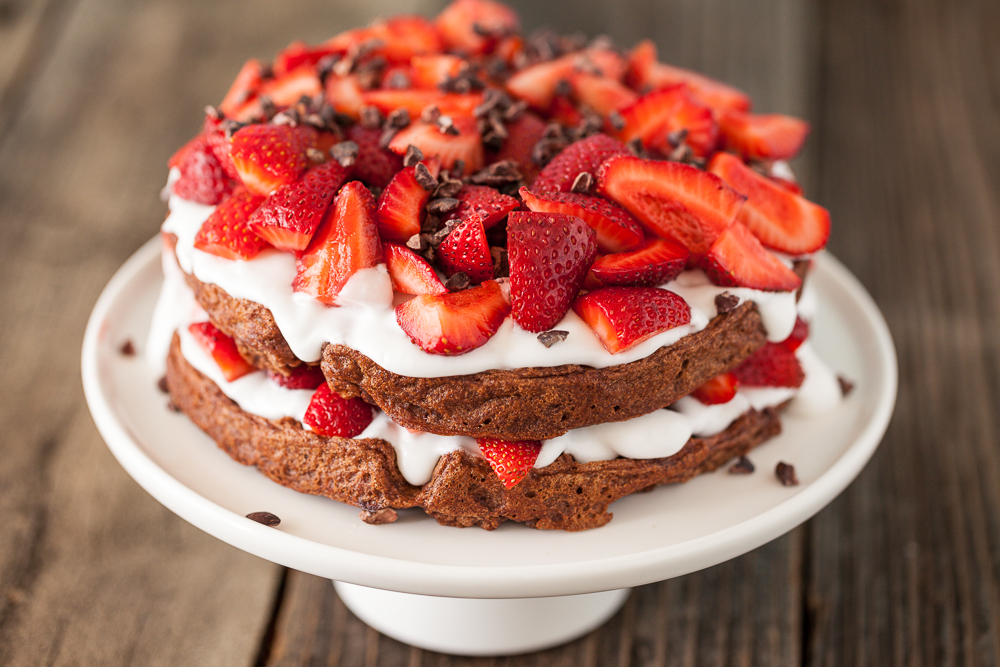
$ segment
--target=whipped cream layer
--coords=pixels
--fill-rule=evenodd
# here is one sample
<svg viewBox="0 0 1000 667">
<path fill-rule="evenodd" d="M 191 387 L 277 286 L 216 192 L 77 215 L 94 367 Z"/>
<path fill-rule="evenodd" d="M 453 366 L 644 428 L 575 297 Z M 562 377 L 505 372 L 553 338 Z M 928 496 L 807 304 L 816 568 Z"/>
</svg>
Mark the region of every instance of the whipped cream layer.
<svg viewBox="0 0 1000 667">
<path fill-rule="evenodd" d="M 177 236 L 176 256 L 181 268 L 201 281 L 217 285 L 233 297 L 251 300 L 267 307 L 296 357 L 312 363 L 319 359 L 323 343 L 343 344 L 362 353 L 390 372 L 413 377 L 435 377 L 472 374 L 488 370 L 580 364 L 600 369 L 641 359 L 691 333 L 703 330 L 716 315 L 715 296 L 725 292 L 757 305 L 770 341 L 782 341 L 791 333 L 797 315 L 794 292 L 767 292 L 743 288 L 714 286 L 701 270 L 687 271 L 661 287 L 679 294 L 691 307 L 691 323 L 661 333 L 619 354 L 610 354 L 585 322 L 571 310 L 554 328 L 569 332 L 565 340 L 547 349 L 534 334 L 523 330 L 509 316 L 494 336 L 481 347 L 459 356 L 430 355 L 414 344 L 396 322 L 392 286 L 384 265 L 356 272 L 338 298 L 339 307 L 327 307 L 309 295 L 291 290 L 296 271 L 294 255 L 269 248 L 249 261 L 224 259 L 194 248 L 194 237 L 214 208 L 169 195 L 170 213 L 162 229 Z"/>
</svg>

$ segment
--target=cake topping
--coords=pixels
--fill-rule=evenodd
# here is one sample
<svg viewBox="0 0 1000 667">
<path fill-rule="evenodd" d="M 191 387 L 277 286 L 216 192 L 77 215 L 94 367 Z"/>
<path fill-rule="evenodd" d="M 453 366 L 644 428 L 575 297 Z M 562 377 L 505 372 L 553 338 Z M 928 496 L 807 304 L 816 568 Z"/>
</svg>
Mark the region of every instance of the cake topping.
<svg viewBox="0 0 1000 667">
<path fill-rule="evenodd" d="M 320 435 L 352 438 L 363 432 L 373 419 L 373 411 L 371 406 L 359 398 L 345 398 L 330 390 L 327 384 L 323 383 L 315 391 L 302 421 Z"/>
<path fill-rule="evenodd" d="M 241 356 L 233 338 L 223 333 L 210 322 L 192 323 L 189 327 L 190 332 L 202 347 L 215 361 L 227 381 L 233 381 L 257 370 Z"/>
<path fill-rule="evenodd" d="M 269 512 L 253 512 L 246 515 L 246 518 L 269 527 L 277 527 L 280 523 L 280 518 L 277 516 Z"/>
<path fill-rule="evenodd" d="M 755 471 L 755 467 L 751 460 L 745 456 L 740 456 L 736 462 L 731 465 L 728 469 L 729 474 L 735 474 L 739 475 L 750 474 Z"/>
<path fill-rule="evenodd" d="M 778 479 L 783 486 L 797 486 L 799 483 L 794 466 L 784 462 L 779 462 L 776 466 L 775 473 Z"/>
<path fill-rule="evenodd" d="M 533 468 L 542 446 L 540 441 L 509 441 L 487 438 L 481 438 L 477 440 L 480 451 L 505 487 L 509 489 L 517 485 L 529 472 Z"/>
<path fill-rule="evenodd" d="M 590 326 L 606 349 L 613 354 L 626 350 L 662 331 L 686 324 L 691 320 L 690 307 L 681 297 L 670 291 L 649 287 L 605 287 L 590 292 L 576 299 L 572 305 L 574 311 Z"/>
<path fill-rule="evenodd" d="M 537 335 L 537 339 L 547 348 L 548 348 L 557 343 L 564 341 L 568 337 L 569 332 L 561 330 L 550 330 L 548 331 L 543 331 Z"/>
</svg>

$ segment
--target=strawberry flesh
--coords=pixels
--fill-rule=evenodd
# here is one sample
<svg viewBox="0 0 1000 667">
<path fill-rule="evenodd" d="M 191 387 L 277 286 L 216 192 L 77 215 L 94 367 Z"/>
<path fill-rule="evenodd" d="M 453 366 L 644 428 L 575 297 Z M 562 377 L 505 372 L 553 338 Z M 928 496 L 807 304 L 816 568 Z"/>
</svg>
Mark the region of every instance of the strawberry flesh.
<svg viewBox="0 0 1000 667">
<path fill-rule="evenodd" d="M 519 206 L 519 202 L 513 197 L 501 193 L 491 187 L 469 184 L 464 184 L 455 196 L 459 203 L 456 208 L 442 216 L 442 221 L 461 220 L 474 216 L 481 216 L 484 229 L 489 229 L 504 219 L 508 214 Z"/>
<path fill-rule="evenodd" d="M 246 361 L 240 354 L 235 343 L 234 339 L 222 332 L 210 322 L 200 322 L 189 325 L 188 330 L 199 344 L 215 361 L 227 382 L 232 382 L 256 370 L 253 366 Z"/>
<path fill-rule="evenodd" d="M 258 236 L 249 225 L 249 220 L 265 198 L 251 192 L 239 186 L 234 193 L 220 204 L 216 208 L 201 226 L 195 238 L 194 247 L 206 252 L 228 259 L 252 259 L 270 244 Z"/>
<path fill-rule="evenodd" d="M 562 151 L 544 167 L 532 185 L 533 191 L 539 194 L 558 191 L 569 192 L 575 180 L 580 173 L 587 172 L 594 176 L 603 162 L 615 155 L 631 155 L 621 141 L 604 134 L 595 134 L 571 144 Z"/>
<path fill-rule="evenodd" d="M 701 260 L 701 266 L 713 283 L 723 286 L 738 286 L 767 291 L 792 291 L 801 287 L 801 279 L 772 253 L 766 249 L 746 226 L 739 222 L 735 222 L 719 236 L 716 242 Z"/>
<path fill-rule="evenodd" d="M 445 274 L 449 277 L 459 272 L 465 273 L 474 285 L 493 278 L 493 265 L 490 250 L 481 216 L 473 215 L 454 227 L 438 248 L 438 262 Z"/>
<path fill-rule="evenodd" d="M 447 293 L 447 289 L 429 263 L 423 258 L 406 246 L 394 243 L 384 243 L 382 247 L 383 255 L 394 290 L 401 293 L 414 295 L 427 294 L 433 295 Z"/>
<path fill-rule="evenodd" d="M 810 328 L 808 322 L 797 316 L 792 332 L 787 339 L 781 342 L 784 347 L 793 352 L 799 348 L 808 337 Z"/>
<path fill-rule="evenodd" d="M 292 368 L 287 375 L 283 375 L 272 370 L 267 370 L 268 378 L 285 388 L 295 390 L 314 390 L 325 383 L 325 378 L 319 365 L 312 365 L 302 364 L 302 365 Z"/>
<path fill-rule="evenodd" d="M 717 375 L 693 391 L 691 395 L 705 405 L 714 405 L 727 403 L 735 397 L 738 384 L 735 373 L 728 372 Z"/>
<path fill-rule="evenodd" d="M 178 165 L 180 176 L 173 186 L 173 193 L 184 199 L 206 205 L 217 205 L 232 193 L 233 183 L 219 161 L 211 150 L 207 138 L 200 134 L 193 144 L 189 144 Z"/>
<path fill-rule="evenodd" d="M 508 441 L 490 438 L 478 438 L 477 441 L 481 452 L 505 488 L 511 489 L 527 476 L 528 472 L 533 468 L 543 444 L 539 441 Z"/>
<path fill-rule="evenodd" d="M 406 243 L 412 236 L 420 232 L 426 205 L 432 193 L 425 190 L 416 177 L 416 165 L 402 169 L 396 174 L 382 192 L 379 198 L 376 210 L 376 216 L 380 238 L 388 242 Z"/>
<path fill-rule="evenodd" d="M 695 72 L 659 62 L 656 47 L 652 41 L 644 40 L 630 53 L 628 79 L 632 86 L 638 90 L 650 89 L 655 90 L 683 83 L 691 89 L 695 97 L 718 113 L 728 109 L 746 111 L 750 109 L 751 101 L 746 94 L 735 88 Z"/>
<path fill-rule="evenodd" d="M 379 142 L 382 134 L 381 130 L 377 128 L 367 128 L 356 124 L 350 126 L 345 132 L 347 140 L 352 141 L 358 146 L 358 154 L 353 167 L 353 177 L 370 187 L 379 188 L 385 188 L 397 172 L 403 169 L 403 160 L 402 156 L 381 147 Z"/>
<path fill-rule="evenodd" d="M 572 215 L 583 220 L 594 229 L 597 246 L 601 252 L 616 253 L 631 251 L 641 248 L 645 242 L 641 227 L 630 214 L 619 206 L 598 197 L 568 192 L 551 192 L 540 195 L 533 194 L 526 188 L 522 187 L 519 193 L 528 209 L 536 212 Z"/>
<path fill-rule="evenodd" d="M 533 113 L 526 111 L 513 120 L 507 123 L 506 128 L 508 135 L 500 148 L 495 154 L 491 153 L 487 155 L 487 162 L 492 163 L 507 160 L 513 160 L 518 166 L 525 183 L 532 184 L 540 171 L 540 165 L 533 160 L 532 155 L 535 146 L 544 136 L 547 125 L 540 117 Z"/>
<path fill-rule="evenodd" d="M 661 239 L 653 239 L 644 247 L 636 251 L 604 255 L 595 260 L 591 269 L 595 277 L 605 284 L 614 285 L 656 286 L 671 281 L 685 269 L 690 253 L 677 243 Z"/>
<path fill-rule="evenodd" d="M 467 55 L 481 55 L 491 52 L 496 46 L 499 40 L 509 34 L 519 32 L 520 22 L 518 15 L 508 6 L 492 0 L 455 0 L 438 15 L 435 24 L 446 50 Z"/>
<path fill-rule="evenodd" d="M 319 386 L 311 399 L 303 420 L 312 430 L 324 436 L 351 438 L 363 432 L 373 419 L 373 411 L 371 406 L 359 398 L 345 398 L 330 390 L 328 384 L 324 383 Z"/>
<path fill-rule="evenodd" d="M 316 131 L 306 126 L 293 127 L 286 125 L 255 124 L 242 127 L 233 135 L 231 143 L 231 154 L 234 165 L 244 185 L 252 192 L 265 196 L 284 185 L 296 182 L 307 167 L 306 149 L 311 146 L 316 136 Z"/>
<path fill-rule="evenodd" d="M 510 311 L 510 304 L 498 282 L 492 279 L 476 287 L 461 291 L 437 295 L 421 295 L 397 306 L 395 310 L 398 324 L 413 342 L 428 353 L 449 356 L 464 354 L 485 344 L 497 331 Z"/>
<path fill-rule="evenodd" d="M 680 84 L 655 91 L 643 96 L 630 105 L 619 111 L 624 124 L 617 137 L 626 142 L 639 138 L 644 146 L 665 156 L 669 154 L 675 146 L 669 141 L 672 134 L 687 130 L 685 142 L 697 156 L 705 156 L 715 149 L 718 139 L 718 128 L 711 109 L 695 100 L 686 84 Z"/>
<path fill-rule="evenodd" d="M 420 149 L 425 156 L 438 158 L 443 168 L 452 169 L 460 159 L 464 164 L 464 174 L 471 174 L 481 169 L 484 163 L 484 153 L 481 138 L 474 119 L 467 117 L 457 116 L 452 119 L 453 123 L 452 127 L 458 130 L 457 134 L 446 133 L 434 123 L 414 122 L 396 134 L 389 143 L 389 149 L 401 155 L 405 154 L 409 145 L 413 145 Z"/>
<path fill-rule="evenodd" d="M 784 387 L 797 388 L 801 386 L 805 378 L 804 372 L 798 359 L 792 351 L 782 344 L 769 342 L 755 352 L 732 371 L 741 386 L 754 387 Z"/>
<path fill-rule="evenodd" d="M 690 323 L 691 309 L 682 297 L 672 292 L 654 287 L 630 287 L 610 286 L 592 291 L 576 299 L 572 306 L 575 313 L 581 317 L 595 333 L 607 351 L 613 354 L 622 352 L 661 332 Z"/>
<path fill-rule="evenodd" d="M 748 160 L 760 160 L 764 161 L 786 159 L 793 157 L 801 150 L 809 131 L 809 125 L 804 121 L 787 115 L 775 114 L 756 115 L 735 111 L 727 111 L 719 117 L 720 131 L 725 147 L 738 153 Z"/>
</svg>

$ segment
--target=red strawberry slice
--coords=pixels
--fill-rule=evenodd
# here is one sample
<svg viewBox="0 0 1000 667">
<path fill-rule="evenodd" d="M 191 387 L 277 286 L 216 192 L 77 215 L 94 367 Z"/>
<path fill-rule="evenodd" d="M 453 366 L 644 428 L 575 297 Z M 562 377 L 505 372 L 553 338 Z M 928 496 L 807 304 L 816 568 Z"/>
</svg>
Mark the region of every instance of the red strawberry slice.
<svg viewBox="0 0 1000 667">
<path fill-rule="evenodd" d="M 406 109 L 412 119 L 420 118 L 427 107 L 435 106 L 441 114 L 456 117 L 460 116 L 472 119 L 475 107 L 482 103 L 483 97 L 481 93 L 445 93 L 438 90 L 398 89 L 378 89 L 364 92 L 362 97 L 364 104 L 377 107 L 385 116 L 398 109 Z"/>
<path fill-rule="evenodd" d="M 409 145 L 415 145 L 426 157 L 436 157 L 444 168 L 451 169 L 459 159 L 465 163 L 465 174 L 471 174 L 481 169 L 484 163 L 484 153 L 481 138 L 474 119 L 457 115 L 452 119 L 454 128 L 458 130 L 457 134 L 446 133 L 436 124 L 414 122 L 396 134 L 389 144 L 389 149 L 401 155 L 405 153 Z"/>
<path fill-rule="evenodd" d="M 370 38 L 379 41 L 376 53 L 383 56 L 391 63 L 403 63 L 418 55 L 436 53 L 445 49 L 435 25 L 425 17 L 417 15 L 402 15 L 376 22 L 370 27 L 371 33 Z"/>
<path fill-rule="evenodd" d="M 207 205 L 217 205 L 232 193 L 233 183 L 210 148 L 207 137 L 201 135 L 185 147 L 185 152 L 178 165 L 181 177 L 173 184 L 173 193 L 184 199 Z"/>
<path fill-rule="evenodd" d="M 406 246 L 394 243 L 384 243 L 382 247 L 383 255 L 394 290 L 401 293 L 414 295 L 427 294 L 433 295 L 447 293 L 447 289 L 429 263 Z"/>
<path fill-rule="evenodd" d="M 505 488 L 510 489 L 517 485 L 528 473 L 533 468 L 541 449 L 542 445 L 540 441 L 508 441 L 490 438 L 478 438 L 477 441 L 481 452 Z"/>
<path fill-rule="evenodd" d="M 459 74 L 463 65 L 466 61 L 459 56 L 447 54 L 428 54 L 414 56 L 410 61 L 410 74 L 413 87 L 419 89 L 436 90 L 443 83 Z"/>
<path fill-rule="evenodd" d="M 265 198 L 251 192 L 242 187 L 238 187 L 231 196 L 218 205 L 199 230 L 195 238 L 194 247 L 204 251 L 228 259 L 251 259 L 268 246 L 267 242 L 259 237 L 248 224 L 253 213 L 263 202 Z"/>
<path fill-rule="evenodd" d="M 249 121 L 260 117 L 264 114 L 263 99 L 268 99 L 278 109 L 286 108 L 295 104 L 303 97 L 312 98 L 323 94 L 323 87 L 317 74 L 312 65 L 306 65 L 285 74 L 277 78 L 265 80 L 259 87 L 259 95 L 252 101 L 235 112 L 234 118 L 241 121 Z"/>
<path fill-rule="evenodd" d="M 544 167 L 532 185 L 533 191 L 540 194 L 551 192 L 570 192 L 575 180 L 580 173 L 587 172 L 594 176 L 602 163 L 611 157 L 617 155 L 630 155 L 629 151 L 619 140 L 603 134 L 595 134 L 569 145 Z"/>
<path fill-rule="evenodd" d="M 333 210 L 317 231 L 306 250 L 297 258 L 297 274 L 293 282 L 293 291 L 310 294 L 326 305 L 333 306 L 340 291 L 354 273 L 362 269 L 374 267 L 382 261 L 381 245 L 378 234 L 374 210 L 374 199 L 369 191 L 358 181 L 352 181 L 343 187 L 334 201 Z"/>
<path fill-rule="evenodd" d="M 613 111 L 632 105 L 639 98 L 636 93 L 612 77 L 585 72 L 574 72 L 569 80 L 577 101 L 601 115 L 606 116 Z"/>
<path fill-rule="evenodd" d="M 356 120 L 359 118 L 359 110 L 364 104 L 364 91 L 361 86 L 356 75 L 340 76 L 329 72 L 324 82 L 324 98 L 338 113 L 344 114 Z"/>
<path fill-rule="evenodd" d="M 348 170 L 334 160 L 308 170 L 300 181 L 279 188 L 256 210 L 250 220 L 250 225 L 257 234 L 279 250 L 290 251 L 304 251 L 316 230 L 323 221 L 338 190 L 347 178 Z"/>
<path fill-rule="evenodd" d="M 689 258 L 689 253 L 686 248 L 676 243 L 661 239 L 655 239 L 639 250 L 605 255 L 595 260 L 591 270 L 597 279 L 608 285 L 624 285 L 657 286 L 670 281 L 683 271 Z"/>
<path fill-rule="evenodd" d="M 797 316 L 792 332 L 787 339 L 781 342 L 784 347 L 793 352 L 799 348 L 808 337 L 810 328 L 808 323 L 800 317 Z"/>
<path fill-rule="evenodd" d="M 748 160 L 775 160 L 792 158 L 801 150 L 809 131 L 809 124 L 800 119 L 782 114 L 767 114 L 759 115 L 744 113 L 737 111 L 727 111 L 719 116 L 720 133 L 725 147 L 738 153 Z"/>
<path fill-rule="evenodd" d="M 434 295 L 421 295 L 397 306 L 395 310 L 398 324 L 414 343 L 428 353 L 449 356 L 463 354 L 482 346 L 494 335 L 510 312 L 510 303 L 496 280 L 490 280 L 476 287 L 457 292 Z"/>
<path fill-rule="evenodd" d="M 614 286 L 597 289 L 577 298 L 573 303 L 573 309 L 593 330 L 604 347 L 612 354 L 620 353 L 663 331 L 688 324 L 691 318 L 690 308 L 683 298 L 672 292 L 654 287 L 627 287 Z"/>
<path fill-rule="evenodd" d="M 231 382 L 257 370 L 240 355 L 236 345 L 234 339 L 223 333 L 210 322 L 191 323 L 188 329 L 198 343 L 215 361 L 227 382 Z"/>
<path fill-rule="evenodd" d="M 273 62 L 272 69 L 276 77 L 281 77 L 300 68 L 315 66 L 323 58 L 337 52 L 327 45 L 309 46 L 304 42 L 297 40 L 278 53 Z"/>
<path fill-rule="evenodd" d="M 501 3 L 490 0 L 456 0 L 446 7 L 438 16 L 435 23 L 444 45 L 447 50 L 466 55 L 481 55 L 491 52 L 496 46 L 499 40 L 509 34 L 520 32 L 520 19 L 512 9 Z"/>
<path fill-rule="evenodd" d="M 268 378 L 280 385 L 288 389 L 297 390 L 314 390 L 325 383 L 325 378 L 319 365 L 311 365 L 303 364 L 291 369 L 288 375 L 283 375 L 272 370 L 267 370 Z"/>
<path fill-rule="evenodd" d="M 489 229 L 504 219 L 508 214 L 519 206 L 519 202 L 513 197 L 503 194 L 492 188 L 485 186 L 467 184 L 462 186 L 455 196 L 460 202 L 457 207 L 443 216 L 442 221 L 459 220 L 475 216 L 481 216 L 483 229 Z"/>
<path fill-rule="evenodd" d="M 265 196 L 282 186 L 297 181 L 307 166 L 306 149 L 312 145 L 316 138 L 316 131 L 306 126 L 293 127 L 286 125 L 254 124 L 241 128 L 232 137 L 230 153 L 235 167 L 244 185 L 252 192 Z"/>
<path fill-rule="evenodd" d="M 549 330 L 563 318 L 580 289 L 596 255 L 596 243 L 594 230 L 582 220 L 570 215 L 515 211 L 508 215 L 508 251 L 512 308 L 512 315 L 522 329 L 536 333 Z"/>
<path fill-rule="evenodd" d="M 826 209 L 807 200 L 746 166 L 741 159 L 731 154 L 719 152 L 715 155 L 709 165 L 709 171 L 719 176 L 737 191 L 747 196 L 747 201 L 736 217 L 744 223 L 765 246 L 792 255 L 801 255 L 814 252 L 824 247 L 828 239 L 830 231 L 830 216 Z"/>
<path fill-rule="evenodd" d="M 704 156 L 714 151 L 718 141 L 718 128 L 711 109 L 696 101 L 685 84 L 679 84 L 647 94 L 636 100 L 634 104 L 620 110 L 624 125 L 617 135 L 625 143 L 638 137 L 647 148 L 668 155 L 674 147 L 669 140 L 670 134 L 687 129 L 686 143 L 697 156 Z"/>
<path fill-rule="evenodd" d="M 556 59 L 529 66 L 517 72 L 508 79 L 506 83 L 507 90 L 512 96 L 527 101 L 534 109 L 544 112 L 548 111 L 560 82 L 569 80 L 575 70 L 573 57 L 564 56 Z"/>
<path fill-rule="evenodd" d="M 751 101 L 746 94 L 735 88 L 695 72 L 658 62 L 656 47 L 652 41 L 644 40 L 630 53 L 628 79 L 631 86 L 638 90 L 650 89 L 654 90 L 682 83 L 687 84 L 696 97 L 718 113 L 728 109 L 746 111 L 750 109 Z"/>
<path fill-rule="evenodd" d="M 425 213 L 425 207 L 432 193 L 424 189 L 416 177 L 416 165 L 402 169 L 396 174 L 382 192 L 379 198 L 376 213 L 380 238 L 385 241 L 405 243 L 415 234 L 419 234 Z M 438 171 L 436 160 L 428 160 L 423 163 L 435 177 Z"/>
<path fill-rule="evenodd" d="M 250 59 L 245 62 L 219 106 L 219 110 L 226 116 L 234 117 L 238 110 L 246 105 L 246 103 L 256 96 L 263 79 L 263 68 L 261 62 L 255 59 Z"/>
<path fill-rule="evenodd" d="M 801 365 L 794 353 L 782 344 L 769 342 L 760 348 L 732 371 L 741 386 L 752 387 L 786 387 L 795 388 L 800 387 L 805 378 Z"/>
<path fill-rule="evenodd" d="M 446 275 L 451 276 L 459 272 L 465 273 L 474 285 L 493 278 L 493 263 L 481 216 L 473 215 L 457 225 L 438 247 L 438 262 Z"/>
<path fill-rule="evenodd" d="M 693 391 L 691 395 L 705 405 L 714 405 L 727 403 L 735 397 L 738 383 L 735 374 L 728 372 L 714 377 Z"/>
<path fill-rule="evenodd" d="M 537 196 L 523 186 L 519 192 L 526 207 L 535 212 L 564 214 L 575 216 L 583 220 L 595 230 L 597 247 L 603 252 L 615 253 L 631 251 L 641 248 L 644 243 L 644 237 L 640 226 L 628 212 L 614 204 L 598 197 L 568 192 L 552 192 Z"/>
<path fill-rule="evenodd" d="M 801 279 L 772 253 L 766 249 L 746 226 L 739 222 L 735 222 L 719 236 L 715 243 L 701 261 L 701 266 L 713 283 L 723 286 L 739 286 L 768 291 L 792 291 L 801 287 Z"/>
<path fill-rule="evenodd" d="M 802 186 L 798 182 L 775 176 L 769 176 L 770 180 L 777 185 L 790 192 L 803 197 L 804 193 Z"/>
<path fill-rule="evenodd" d="M 403 161 L 402 156 L 381 147 L 380 142 L 382 131 L 377 128 L 366 128 L 360 125 L 351 125 L 345 132 L 347 140 L 352 141 L 358 145 L 358 154 L 353 167 L 353 177 L 361 181 L 366 185 L 377 188 L 385 188 L 395 174 L 403 168 Z"/>
<path fill-rule="evenodd" d="M 330 390 L 329 386 L 324 383 L 319 386 L 311 399 L 303 420 L 312 430 L 324 436 L 352 438 L 363 432 L 373 420 L 373 411 L 371 406 L 359 398 L 345 398 Z"/>
<path fill-rule="evenodd" d="M 221 120 L 213 117 L 212 115 L 206 114 L 203 129 L 203 133 L 213 154 L 222 166 L 230 178 L 234 180 L 239 180 L 239 175 L 232 161 L 230 150 L 230 141 L 226 136 L 221 126 Z"/>
<path fill-rule="evenodd" d="M 732 224 L 745 199 L 716 176 L 679 162 L 645 160 L 629 156 L 618 156 L 608 160 L 598 171 L 598 191 L 626 209 L 645 227 L 658 236 L 679 241 L 694 254 L 703 254 L 709 249 L 721 233 Z"/>
<path fill-rule="evenodd" d="M 512 160 L 518 164 L 525 183 L 532 184 L 539 173 L 540 167 L 532 158 L 533 148 L 544 135 L 547 125 L 539 116 L 530 112 L 524 112 L 506 125 L 508 135 L 498 152 L 488 155 L 487 162 L 491 163 L 506 160 Z"/>
</svg>

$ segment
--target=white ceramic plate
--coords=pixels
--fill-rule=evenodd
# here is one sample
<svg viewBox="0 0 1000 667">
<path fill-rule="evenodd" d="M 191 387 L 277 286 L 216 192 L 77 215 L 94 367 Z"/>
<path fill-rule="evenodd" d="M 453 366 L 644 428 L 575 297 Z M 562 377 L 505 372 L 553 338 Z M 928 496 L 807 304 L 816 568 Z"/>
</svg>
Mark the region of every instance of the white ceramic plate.
<svg viewBox="0 0 1000 667">
<path fill-rule="evenodd" d="M 721 470 L 685 483 L 627 497 L 613 504 L 614 520 L 602 528 L 576 533 L 532 530 L 510 522 L 493 531 L 442 527 L 418 510 L 403 511 L 396 523 L 373 527 L 358 520 L 358 510 L 323 498 L 301 495 L 271 482 L 254 469 L 235 463 L 184 416 L 166 409 L 167 397 L 156 388 L 157 379 L 140 354 L 161 280 L 158 239 L 152 239 L 115 274 L 95 306 L 84 338 L 82 371 L 85 393 L 97 426 L 120 463 L 151 495 L 183 518 L 229 544 L 285 566 L 340 581 L 407 593 L 477 598 L 514 598 L 580 594 L 633 586 L 682 575 L 736 557 L 787 532 L 819 511 L 855 478 L 875 450 L 887 426 L 895 400 L 897 373 L 895 355 L 885 321 L 864 289 L 842 265 L 829 255 L 819 256 L 812 276 L 821 305 L 811 340 L 829 366 L 856 382 L 855 391 L 832 413 L 811 421 L 785 416 L 783 433 L 751 454 L 758 471 L 750 476 L 732 476 Z M 801 484 L 795 488 L 780 485 L 772 472 L 778 460 L 794 463 Z M 253 511 L 269 511 L 282 518 L 279 529 L 267 528 L 244 517 Z M 123 356 L 118 349 L 128 339 L 140 350 L 136 356 Z"/>
</svg>

